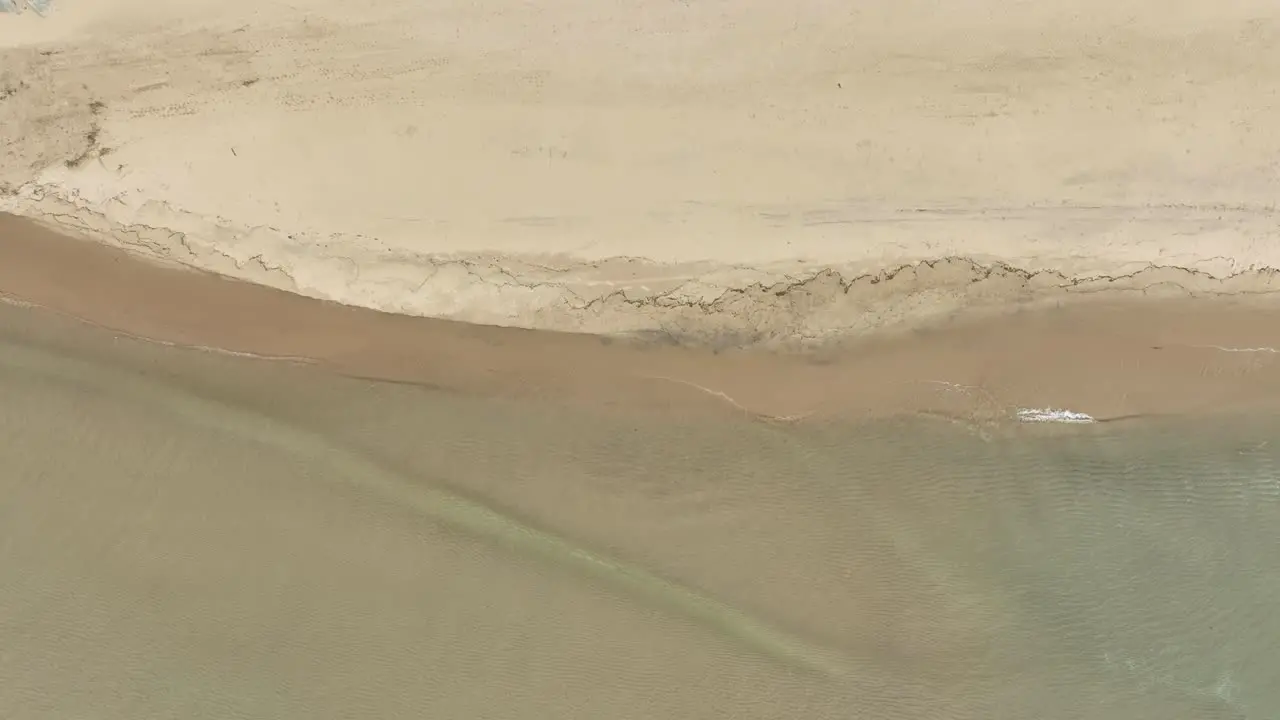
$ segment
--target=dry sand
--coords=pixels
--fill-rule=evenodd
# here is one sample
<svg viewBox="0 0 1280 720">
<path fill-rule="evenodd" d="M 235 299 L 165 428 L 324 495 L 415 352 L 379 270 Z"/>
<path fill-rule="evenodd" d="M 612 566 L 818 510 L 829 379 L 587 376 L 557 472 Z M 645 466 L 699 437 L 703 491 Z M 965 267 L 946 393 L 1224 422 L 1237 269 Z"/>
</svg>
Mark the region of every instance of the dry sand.
<svg viewBox="0 0 1280 720">
<path fill-rule="evenodd" d="M 1060 301 L 1111 291 L 1151 294 L 1271 293 L 1280 256 L 1275 199 L 1280 188 L 1280 10 L 1260 0 L 1211 3 L 1096 0 L 1066 5 L 1011 1 L 836 3 L 747 1 L 606 3 L 566 0 L 515 6 L 503 2 L 259 3 L 62 0 L 42 18 L 30 12 L 0 17 L 1 209 L 81 230 L 132 251 L 347 304 L 457 320 L 598 333 L 659 332 L 689 341 L 802 343 L 949 315 L 962 308 Z"/>
</svg>

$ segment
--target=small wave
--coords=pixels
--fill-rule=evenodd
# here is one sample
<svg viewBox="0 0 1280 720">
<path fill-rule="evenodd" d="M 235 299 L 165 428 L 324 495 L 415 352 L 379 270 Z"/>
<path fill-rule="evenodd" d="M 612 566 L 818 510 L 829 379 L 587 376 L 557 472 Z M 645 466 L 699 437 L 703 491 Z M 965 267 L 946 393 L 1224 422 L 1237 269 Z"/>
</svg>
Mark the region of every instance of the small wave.
<svg viewBox="0 0 1280 720">
<path fill-rule="evenodd" d="M 1200 347 L 1218 350 L 1223 352 L 1238 353 L 1271 353 L 1273 354 L 1280 353 L 1280 351 L 1272 347 L 1227 347 L 1215 345 L 1208 345 L 1206 346 L 1195 346 Z"/>
<path fill-rule="evenodd" d="M 1049 422 L 1079 424 L 1096 422 L 1095 418 L 1087 414 L 1063 409 L 1046 408 L 1037 409 L 1019 408 L 1016 413 L 1021 422 L 1037 422 L 1044 423 Z"/>
</svg>

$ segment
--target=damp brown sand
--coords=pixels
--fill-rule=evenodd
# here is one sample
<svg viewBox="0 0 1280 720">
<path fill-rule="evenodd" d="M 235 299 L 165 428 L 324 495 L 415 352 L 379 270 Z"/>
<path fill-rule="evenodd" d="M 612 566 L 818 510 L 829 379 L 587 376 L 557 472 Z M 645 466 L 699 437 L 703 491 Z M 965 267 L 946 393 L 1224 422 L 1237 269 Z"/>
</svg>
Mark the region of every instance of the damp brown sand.
<svg viewBox="0 0 1280 720">
<path fill-rule="evenodd" d="M 421 384 L 481 395 L 530 397 L 659 412 L 736 412 L 780 422 L 829 417 L 864 417 L 917 412 L 995 420 L 1009 417 L 1018 408 L 1065 408 L 1103 419 L 1269 407 L 1280 397 L 1280 311 L 1247 297 L 1146 301 L 1139 297 L 1105 298 L 1055 309 L 1013 310 L 994 318 L 959 319 L 913 330 L 862 338 L 808 353 L 691 349 L 641 341 L 468 325 L 341 306 L 178 267 L 162 267 L 99 244 L 59 235 L 27 219 L 0 215 L 0 290 L 6 297 L 118 332 L 158 341 L 317 364 L 339 374 Z"/>
</svg>

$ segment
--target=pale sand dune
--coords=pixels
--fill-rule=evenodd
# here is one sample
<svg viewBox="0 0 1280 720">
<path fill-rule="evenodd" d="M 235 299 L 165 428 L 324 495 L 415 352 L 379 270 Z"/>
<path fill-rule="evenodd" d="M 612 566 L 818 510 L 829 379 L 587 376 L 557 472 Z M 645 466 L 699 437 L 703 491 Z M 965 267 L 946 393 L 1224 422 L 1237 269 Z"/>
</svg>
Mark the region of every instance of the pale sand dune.
<svg viewBox="0 0 1280 720">
<path fill-rule="evenodd" d="M 1280 248 L 1274 204 L 1280 182 L 1280 9 L 1268 1 L 900 2 L 747 1 L 606 3 L 570 0 L 515 5 L 499 2 L 173 2 L 63 0 L 46 16 L 0 16 L 1 210 L 44 219 L 146 254 L 343 303 L 467 321 L 594 332 L 660 331 L 693 339 L 815 340 L 971 307 L 1079 297 L 1114 288 L 1159 293 L 1272 292 Z M 946 260 L 897 272 L 904 263 Z"/>
</svg>

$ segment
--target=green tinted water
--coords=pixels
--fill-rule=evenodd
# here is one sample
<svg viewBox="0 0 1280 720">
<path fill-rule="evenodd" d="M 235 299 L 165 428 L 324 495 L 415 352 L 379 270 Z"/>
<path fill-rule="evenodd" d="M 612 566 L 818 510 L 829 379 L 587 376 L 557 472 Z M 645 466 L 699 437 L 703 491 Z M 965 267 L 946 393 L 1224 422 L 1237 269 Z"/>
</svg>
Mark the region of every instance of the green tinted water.
<svg viewBox="0 0 1280 720">
<path fill-rule="evenodd" d="M 616 409 L 587 411 L 331 377 L 311 369 L 262 364 L 115 341 L 88 332 L 60 349 L 12 332 L 0 339 L 0 713 L 22 718 L 257 717 L 654 718 L 1280 718 L 1280 624 L 1271 611 L 1280 595 L 1280 474 L 1276 420 L 1259 417 L 1004 430 L 987 436 L 925 418 L 781 428 L 740 419 L 661 421 Z"/>
</svg>

